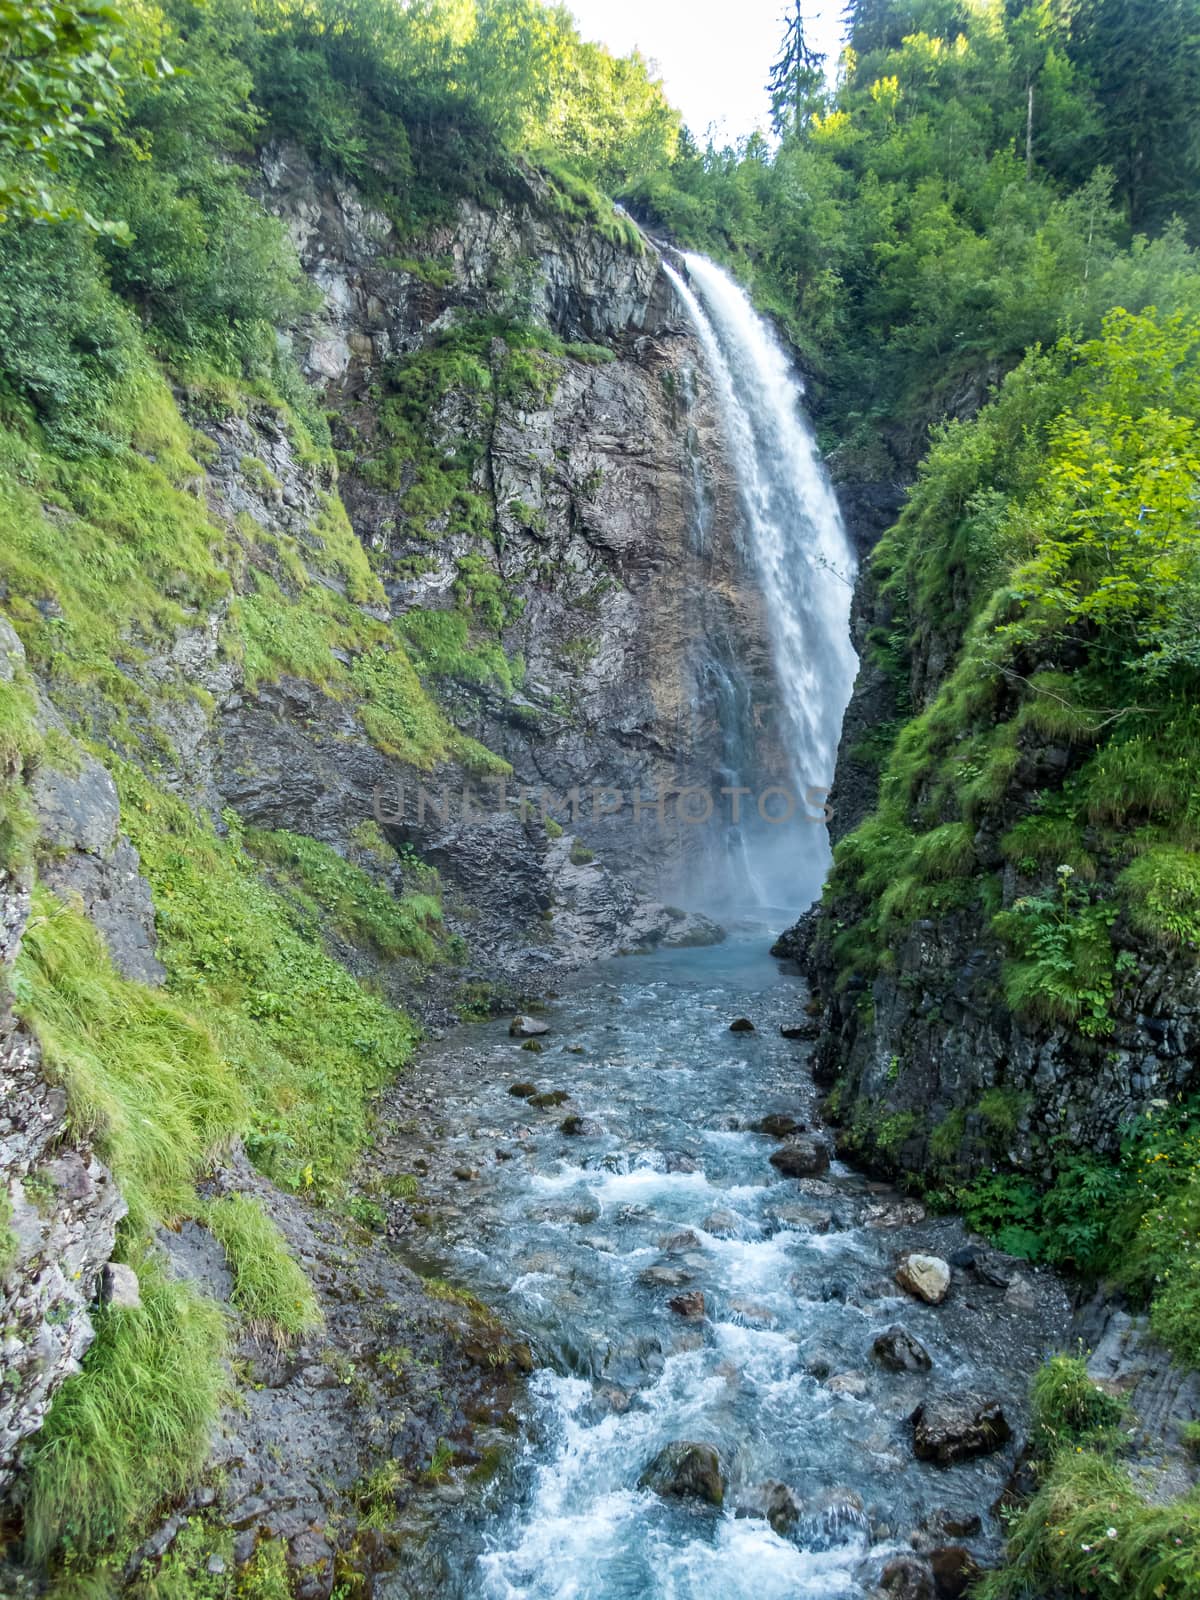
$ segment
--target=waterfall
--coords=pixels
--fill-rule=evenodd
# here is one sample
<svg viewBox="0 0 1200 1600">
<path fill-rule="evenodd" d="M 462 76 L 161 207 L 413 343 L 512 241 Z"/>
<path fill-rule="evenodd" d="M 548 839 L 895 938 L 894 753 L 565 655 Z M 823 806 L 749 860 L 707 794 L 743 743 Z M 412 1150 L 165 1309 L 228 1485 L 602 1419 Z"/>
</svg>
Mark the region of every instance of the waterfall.
<svg viewBox="0 0 1200 1600">
<path fill-rule="evenodd" d="M 685 274 L 664 260 L 663 265 L 695 328 L 717 396 L 746 522 L 749 552 L 763 595 L 783 709 L 782 728 L 798 815 L 821 811 L 823 792 L 831 787 L 839 732 L 858 666 L 848 630 L 855 564 L 835 496 L 802 407 L 802 386 L 790 360 L 743 290 L 727 274 L 702 255 L 684 254 Z M 773 884 L 772 900 L 797 907 L 816 898 L 829 861 L 828 838 L 823 824 L 797 821 L 785 828 L 760 828 L 744 848 L 770 860 L 756 874 Z M 764 777 L 742 771 L 741 782 Z"/>
</svg>

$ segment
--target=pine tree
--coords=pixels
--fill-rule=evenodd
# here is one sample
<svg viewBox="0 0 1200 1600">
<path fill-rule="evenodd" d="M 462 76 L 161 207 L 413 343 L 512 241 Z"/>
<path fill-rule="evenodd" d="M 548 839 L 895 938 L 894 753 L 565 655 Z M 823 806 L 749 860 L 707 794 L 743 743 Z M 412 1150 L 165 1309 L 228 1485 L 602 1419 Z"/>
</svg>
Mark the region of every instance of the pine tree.
<svg viewBox="0 0 1200 1600">
<path fill-rule="evenodd" d="M 787 22 L 780 54 L 772 68 L 767 88 L 771 96 L 772 124 L 777 135 L 784 136 L 806 125 L 820 102 L 824 85 L 824 56 L 810 47 L 806 38 L 800 0 L 796 0 L 795 7 Z"/>
<path fill-rule="evenodd" d="M 1100 159 L 1113 169 L 1130 226 L 1136 231 L 1161 226 L 1175 211 L 1187 220 L 1194 235 L 1200 222 L 1200 0 L 1086 0 L 1077 10 L 1071 52 L 1093 80 L 1104 120 Z"/>
</svg>

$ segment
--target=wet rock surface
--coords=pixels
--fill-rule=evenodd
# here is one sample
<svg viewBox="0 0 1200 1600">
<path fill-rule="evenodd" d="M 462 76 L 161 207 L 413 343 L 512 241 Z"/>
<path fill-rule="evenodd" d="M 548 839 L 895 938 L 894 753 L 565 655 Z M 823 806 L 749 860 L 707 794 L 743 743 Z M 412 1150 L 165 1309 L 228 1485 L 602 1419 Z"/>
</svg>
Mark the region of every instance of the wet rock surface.
<svg viewBox="0 0 1200 1600">
<path fill-rule="evenodd" d="M 682 1441 L 666 1445 L 646 1468 L 638 1481 L 638 1486 L 665 1497 L 697 1499 L 718 1507 L 724 1502 L 725 1482 L 718 1452 L 712 1445 Z"/>
<path fill-rule="evenodd" d="M 978 1456 L 991 1454 L 1003 1447 L 1012 1438 L 1012 1430 L 1001 1403 L 995 1399 L 984 1399 L 977 1395 L 954 1393 L 934 1396 L 917 1407 L 912 1416 L 914 1452 L 918 1458 L 946 1466 Z"/>
</svg>

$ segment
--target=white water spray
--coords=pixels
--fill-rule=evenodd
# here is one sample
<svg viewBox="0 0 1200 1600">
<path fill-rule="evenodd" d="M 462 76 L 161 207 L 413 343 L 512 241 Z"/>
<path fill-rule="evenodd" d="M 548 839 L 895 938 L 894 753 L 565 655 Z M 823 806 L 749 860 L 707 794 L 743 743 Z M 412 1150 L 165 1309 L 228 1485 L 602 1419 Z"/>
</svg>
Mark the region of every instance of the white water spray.
<svg viewBox="0 0 1200 1600">
<path fill-rule="evenodd" d="M 747 522 L 750 552 L 762 586 L 785 718 L 785 735 L 796 797 L 831 787 L 839 733 L 858 665 L 848 630 L 855 565 L 837 502 L 802 407 L 802 388 L 791 362 L 744 292 L 726 273 L 701 255 L 685 254 L 686 277 L 664 260 L 664 267 L 694 325 L 716 391 Z M 801 864 L 802 893 L 815 897 L 829 857 L 824 828 L 808 827 L 805 855 L 821 858 Z"/>
</svg>

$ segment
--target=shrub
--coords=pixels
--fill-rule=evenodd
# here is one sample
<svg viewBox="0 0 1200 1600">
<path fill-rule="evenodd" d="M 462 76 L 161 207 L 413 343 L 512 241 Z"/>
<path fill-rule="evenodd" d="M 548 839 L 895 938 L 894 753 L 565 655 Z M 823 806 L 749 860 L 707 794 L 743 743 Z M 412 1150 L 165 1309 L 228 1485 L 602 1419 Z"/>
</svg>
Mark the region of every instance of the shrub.
<svg viewBox="0 0 1200 1600">
<path fill-rule="evenodd" d="M 254 1332 L 271 1334 L 280 1345 L 321 1325 L 322 1316 L 309 1280 L 291 1255 L 279 1229 L 256 1198 L 236 1192 L 205 1205 L 201 1219 L 223 1246 L 233 1278 L 232 1301 Z"/>
<path fill-rule="evenodd" d="M 152 1509 L 163 1499 L 181 1492 L 197 1474 L 206 1458 L 223 1391 L 223 1321 L 218 1308 L 147 1260 L 139 1268 L 142 1305 L 138 1310 L 105 1310 L 97 1316 L 97 1336 L 78 1375 L 64 1383 L 30 1448 L 24 1489 L 25 1543 L 27 1557 L 37 1564 L 62 1551 L 88 1557 L 110 1542 L 135 1537 Z"/>
</svg>

